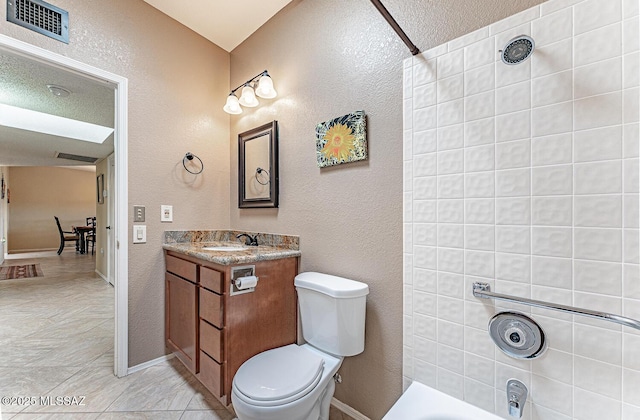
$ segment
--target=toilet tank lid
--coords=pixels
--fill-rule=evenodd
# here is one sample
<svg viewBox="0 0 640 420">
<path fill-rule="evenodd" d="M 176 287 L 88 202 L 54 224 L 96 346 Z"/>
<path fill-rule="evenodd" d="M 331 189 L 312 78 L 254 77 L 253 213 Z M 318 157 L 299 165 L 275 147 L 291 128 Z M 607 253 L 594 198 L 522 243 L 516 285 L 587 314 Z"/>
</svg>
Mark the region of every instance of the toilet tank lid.
<svg viewBox="0 0 640 420">
<path fill-rule="evenodd" d="M 351 298 L 365 296 L 369 293 L 368 285 L 364 283 L 336 276 L 314 272 L 299 273 L 295 278 L 294 283 L 295 287 L 313 290 L 320 292 L 335 298 Z"/>
</svg>

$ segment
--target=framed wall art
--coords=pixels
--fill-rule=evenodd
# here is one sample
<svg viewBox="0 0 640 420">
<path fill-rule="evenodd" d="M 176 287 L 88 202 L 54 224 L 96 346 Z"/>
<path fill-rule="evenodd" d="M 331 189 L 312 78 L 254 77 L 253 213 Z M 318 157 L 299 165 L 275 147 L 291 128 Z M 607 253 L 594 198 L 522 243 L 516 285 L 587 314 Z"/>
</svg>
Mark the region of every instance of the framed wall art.
<svg viewBox="0 0 640 420">
<path fill-rule="evenodd" d="M 358 161 L 367 159 L 366 122 L 365 111 L 357 111 L 316 125 L 316 147 L 317 163 L 320 168 Z"/>
</svg>

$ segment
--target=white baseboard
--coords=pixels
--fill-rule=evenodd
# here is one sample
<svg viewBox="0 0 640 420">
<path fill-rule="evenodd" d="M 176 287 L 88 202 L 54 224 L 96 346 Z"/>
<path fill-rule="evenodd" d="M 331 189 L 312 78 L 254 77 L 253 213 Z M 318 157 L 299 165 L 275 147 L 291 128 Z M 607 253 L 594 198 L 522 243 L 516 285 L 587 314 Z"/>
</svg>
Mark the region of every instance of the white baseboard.
<svg viewBox="0 0 640 420">
<path fill-rule="evenodd" d="M 95 273 L 105 281 L 108 283 L 109 282 L 107 277 L 97 269 L 96 268 Z"/>
<path fill-rule="evenodd" d="M 368 417 L 346 404 L 338 400 L 334 396 L 330 404 L 343 413 L 351 417 L 356 420 L 370 420 Z"/>
<path fill-rule="evenodd" d="M 169 354 L 137 365 L 132 367 L 129 367 L 127 371 L 127 375 L 134 373 L 139 371 L 159 364 L 171 359 L 176 356 L 172 355 L 174 354 Z"/>
</svg>

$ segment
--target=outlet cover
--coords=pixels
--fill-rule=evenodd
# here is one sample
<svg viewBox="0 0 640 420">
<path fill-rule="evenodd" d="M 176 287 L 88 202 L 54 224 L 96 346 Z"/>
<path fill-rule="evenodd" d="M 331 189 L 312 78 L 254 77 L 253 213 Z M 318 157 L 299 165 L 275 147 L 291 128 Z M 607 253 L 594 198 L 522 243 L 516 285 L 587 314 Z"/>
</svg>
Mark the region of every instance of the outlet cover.
<svg viewBox="0 0 640 420">
<path fill-rule="evenodd" d="M 172 205 L 161 205 L 161 222 L 172 222 L 173 220 L 173 209 Z"/>
</svg>

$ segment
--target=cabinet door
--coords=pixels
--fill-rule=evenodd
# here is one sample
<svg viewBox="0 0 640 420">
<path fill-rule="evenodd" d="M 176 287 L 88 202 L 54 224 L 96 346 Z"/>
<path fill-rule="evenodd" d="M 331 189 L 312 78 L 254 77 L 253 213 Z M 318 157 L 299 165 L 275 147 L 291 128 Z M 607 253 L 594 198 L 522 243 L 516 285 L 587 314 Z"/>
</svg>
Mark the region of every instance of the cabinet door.
<svg viewBox="0 0 640 420">
<path fill-rule="evenodd" d="M 165 335 L 167 347 L 184 363 L 187 368 L 193 372 L 197 372 L 197 348 L 196 344 L 198 315 L 197 300 L 197 285 L 186 280 L 166 272 L 165 309 Z"/>
</svg>

